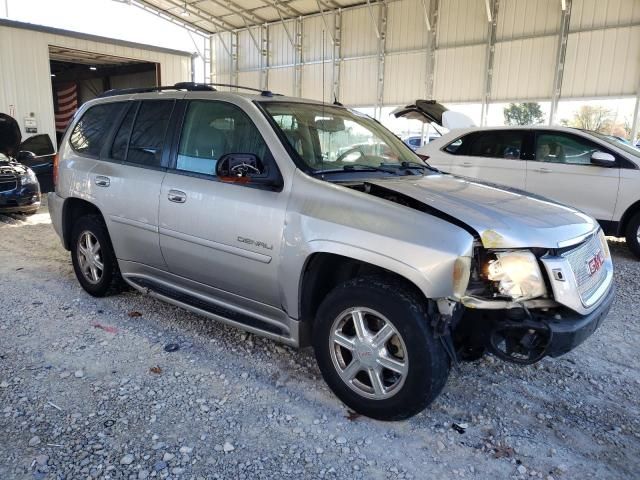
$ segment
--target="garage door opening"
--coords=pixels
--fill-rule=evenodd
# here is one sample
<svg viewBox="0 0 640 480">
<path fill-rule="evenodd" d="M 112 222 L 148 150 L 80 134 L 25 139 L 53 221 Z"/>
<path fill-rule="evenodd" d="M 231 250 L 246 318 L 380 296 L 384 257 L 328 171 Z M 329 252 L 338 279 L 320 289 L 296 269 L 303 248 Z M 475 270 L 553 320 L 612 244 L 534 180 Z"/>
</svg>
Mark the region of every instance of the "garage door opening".
<svg viewBox="0 0 640 480">
<path fill-rule="evenodd" d="M 159 86 L 160 82 L 160 65 L 156 63 L 85 51 L 50 45 L 49 50 L 50 68 L 55 116 L 56 138 L 58 144 L 68 124 L 76 110 L 84 103 L 111 89 Z"/>
</svg>

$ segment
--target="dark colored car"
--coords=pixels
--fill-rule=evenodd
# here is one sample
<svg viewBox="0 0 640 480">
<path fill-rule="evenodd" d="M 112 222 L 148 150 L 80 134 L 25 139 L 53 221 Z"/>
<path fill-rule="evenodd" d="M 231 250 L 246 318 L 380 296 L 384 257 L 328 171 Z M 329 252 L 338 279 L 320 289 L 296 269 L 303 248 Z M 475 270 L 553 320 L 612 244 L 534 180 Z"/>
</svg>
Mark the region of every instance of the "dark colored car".
<svg viewBox="0 0 640 480">
<path fill-rule="evenodd" d="M 40 187 L 35 171 L 28 166 L 20 163 L 15 158 L 25 158 L 37 163 L 37 157 L 34 153 L 21 150 L 21 134 L 17 122 L 10 115 L 0 114 L 0 213 L 18 213 L 31 214 L 36 212 L 39 208 L 41 199 Z M 51 171 L 53 166 L 53 161 L 51 161 Z"/>
</svg>

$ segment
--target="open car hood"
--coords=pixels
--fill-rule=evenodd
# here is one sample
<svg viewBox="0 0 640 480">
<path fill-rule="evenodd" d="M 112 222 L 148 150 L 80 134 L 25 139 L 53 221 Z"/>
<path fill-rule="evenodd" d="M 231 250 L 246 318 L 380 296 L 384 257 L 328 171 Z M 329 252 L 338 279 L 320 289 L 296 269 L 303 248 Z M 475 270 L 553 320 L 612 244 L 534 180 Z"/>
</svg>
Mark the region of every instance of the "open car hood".
<svg viewBox="0 0 640 480">
<path fill-rule="evenodd" d="M 396 118 L 404 117 L 409 119 L 418 120 L 425 123 L 434 123 L 449 130 L 473 127 L 477 125 L 467 116 L 459 112 L 449 110 L 443 105 L 433 100 L 416 100 L 415 103 L 397 108 L 391 112 Z"/>
<path fill-rule="evenodd" d="M 563 247 L 570 241 L 598 230 L 598 224 L 590 217 L 572 208 L 564 206 L 542 198 L 533 197 L 521 192 L 446 174 L 435 174 L 418 178 L 411 176 L 380 180 L 367 180 L 367 184 L 372 184 L 389 192 L 404 195 L 420 202 L 425 208 L 426 212 L 465 225 L 477 233 L 485 248 L 532 248 L 537 247 L 554 249 Z"/>
</svg>

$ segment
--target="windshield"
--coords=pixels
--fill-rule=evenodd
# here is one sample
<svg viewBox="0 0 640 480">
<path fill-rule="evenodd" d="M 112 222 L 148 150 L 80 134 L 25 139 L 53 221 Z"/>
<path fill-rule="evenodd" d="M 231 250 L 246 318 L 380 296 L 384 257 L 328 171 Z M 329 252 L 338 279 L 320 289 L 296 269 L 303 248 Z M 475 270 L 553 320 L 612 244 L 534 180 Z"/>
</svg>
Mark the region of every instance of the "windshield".
<svg viewBox="0 0 640 480">
<path fill-rule="evenodd" d="M 623 150 L 627 153 L 633 156 L 638 159 L 640 159 L 640 149 L 636 148 L 629 144 L 627 144 L 613 136 L 605 135 L 592 131 L 585 131 L 603 141 Z"/>
<path fill-rule="evenodd" d="M 362 114 L 340 107 L 311 104 L 276 102 L 263 102 L 262 105 L 284 135 L 289 144 L 308 168 L 314 172 L 379 170 L 399 174 L 406 172 L 399 167 L 420 168 L 428 167 L 403 142 L 387 129 L 372 119 Z"/>
</svg>

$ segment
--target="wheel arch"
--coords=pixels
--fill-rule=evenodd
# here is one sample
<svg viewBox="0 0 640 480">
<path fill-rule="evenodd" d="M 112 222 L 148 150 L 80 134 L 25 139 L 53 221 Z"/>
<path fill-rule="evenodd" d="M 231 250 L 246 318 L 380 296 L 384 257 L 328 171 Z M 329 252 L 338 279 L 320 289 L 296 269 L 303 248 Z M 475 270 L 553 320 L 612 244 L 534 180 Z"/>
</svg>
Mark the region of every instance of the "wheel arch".
<svg viewBox="0 0 640 480">
<path fill-rule="evenodd" d="M 298 291 L 298 318 L 301 322 L 302 329 L 310 330 L 317 310 L 321 302 L 332 289 L 339 284 L 356 277 L 367 275 L 383 275 L 393 279 L 405 285 L 407 289 L 413 291 L 422 298 L 430 298 L 430 283 L 415 270 L 408 266 L 386 257 L 387 261 L 377 261 L 357 255 L 337 253 L 328 249 L 324 249 L 310 254 L 306 259 L 300 274 L 300 279 Z M 310 338 L 306 334 L 300 338 Z"/>
<path fill-rule="evenodd" d="M 84 215 L 90 214 L 94 214 L 98 215 L 104 219 L 103 215 L 99 208 L 94 204 L 86 200 L 75 197 L 70 197 L 65 200 L 62 210 L 62 235 L 63 245 L 66 250 L 71 250 L 71 233 L 73 229 L 74 220 Z"/>
<path fill-rule="evenodd" d="M 620 220 L 618 227 L 618 236 L 625 236 L 628 224 L 631 219 L 636 213 L 640 212 L 640 199 L 627 208 L 623 214 Z"/>
</svg>

